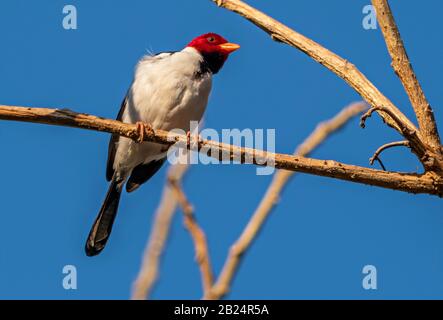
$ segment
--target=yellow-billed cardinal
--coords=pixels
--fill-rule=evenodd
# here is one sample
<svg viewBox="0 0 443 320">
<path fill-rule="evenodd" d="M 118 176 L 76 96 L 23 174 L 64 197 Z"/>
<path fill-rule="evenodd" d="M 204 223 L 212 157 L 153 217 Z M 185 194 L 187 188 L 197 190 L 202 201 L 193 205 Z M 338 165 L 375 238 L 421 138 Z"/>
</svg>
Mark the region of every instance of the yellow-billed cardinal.
<svg viewBox="0 0 443 320">
<path fill-rule="evenodd" d="M 231 43 L 219 35 L 212 33 L 208 33 L 200 36 L 191 41 L 183 50 L 176 52 L 167 52 L 144 57 L 137 64 L 133 81 L 122 103 L 117 119 L 127 123 L 136 123 L 138 127 L 143 133 L 147 123 L 154 129 L 172 130 L 177 128 L 189 132 L 191 121 L 200 121 L 205 110 L 211 88 L 212 76 L 220 70 L 230 53 L 238 49 L 239 45 Z M 118 208 L 120 196 L 125 182 L 127 192 L 132 192 L 154 175 L 160 169 L 166 158 L 167 147 L 162 145 L 148 142 L 139 142 L 113 134 L 109 144 L 106 177 L 110 184 L 105 200 L 93 225 L 88 237 L 85 250 L 88 256 L 94 256 L 102 251 L 110 235 L 112 227 Z"/>
</svg>

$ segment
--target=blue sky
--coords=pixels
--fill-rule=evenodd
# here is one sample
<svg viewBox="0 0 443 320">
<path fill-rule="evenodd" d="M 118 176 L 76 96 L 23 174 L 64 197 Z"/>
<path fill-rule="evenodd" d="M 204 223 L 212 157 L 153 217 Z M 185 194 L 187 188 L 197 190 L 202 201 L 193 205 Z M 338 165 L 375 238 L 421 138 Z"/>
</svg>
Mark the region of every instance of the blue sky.
<svg viewBox="0 0 443 320">
<path fill-rule="evenodd" d="M 179 50 L 198 34 L 214 31 L 242 45 L 216 77 L 206 116 L 206 126 L 219 130 L 226 128 L 275 128 L 277 152 L 290 153 L 312 130 L 318 122 L 334 115 L 345 105 L 361 98 L 340 79 L 299 51 L 274 42 L 261 30 L 234 14 L 218 8 L 208 0 L 190 1 L 40 1 L 9 0 L 0 2 L 0 104 L 47 107 L 67 107 L 77 111 L 113 118 L 131 81 L 134 64 L 147 50 L 162 51 Z M 0 298 L 127 299 L 138 268 L 164 182 L 165 168 L 136 193 L 123 195 L 118 218 L 106 250 L 99 257 L 89 258 L 84 255 L 84 242 L 106 191 L 105 170 L 108 135 L 75 129 L 1 121 L 0 128 L 2 182 L 0 186 Z M 287 188 L 277 208 L 245 257 L 228 298 L 360 298 L 443 298 L 443 202 L 437 197 L 409 194 L 308 175 L 297 175 Z M 390 60 L 379 30 L 362 29 L 362 9 L 369 1 L 250 1 L 252 4 L 353 62 L 408 116 L 413 117 L 410 105 L 400 83 L 390 68 Z M 256 176 L 254 166 L 213 166 L 195 165 L 185 180 L 185 189 L 196 210 L 197 217 L 207 234 L 212 261 L 216 272 L 220 270 L 229 247 L 244 227 L 270 182 L 271 176 Z M 398 1 L 391 1 L 409 55 L 439 124 L 443 126 L 443 93 L 439 76 L 443 71 L 440 17 L 443 5 L 440 1 L 427 1 L 426 6 L 414 6 Z M 160 279 L 152 298 L 200 298 L 202 293 L 191 240 L 177 214 L 162 266 Z M 364 165 L 378 145 L 400 138 L 374 116 L 363 131 L 354 120 L 315 152 L 314 157 Z M 421 166 L 407 150 L 395 149 L 382 155 L 387 169 L 414 171 Z M 362 267 L 373 264 L 378 270 L 378 289 L 369 291 L 362 289 Z M 78 11 L 78 30 L 64 30 L 62 8 L 67 4 L 74 4 Z M 78 273 L 78 290 L 65 290 L 62 285 L 64 265 L 75 265 Z"/>
</svg>

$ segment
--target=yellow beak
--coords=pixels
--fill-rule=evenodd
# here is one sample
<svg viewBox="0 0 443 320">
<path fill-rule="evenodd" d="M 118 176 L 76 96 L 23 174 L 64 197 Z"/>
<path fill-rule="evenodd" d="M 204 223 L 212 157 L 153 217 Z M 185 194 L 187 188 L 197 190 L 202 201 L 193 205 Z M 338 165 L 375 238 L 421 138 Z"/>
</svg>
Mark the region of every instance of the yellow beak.
<svg viewBox="0 0 443 320">
<path fill-rule="evenodd" d="M 240 45 L 233 43 L 223 43 L 225 44 L 220 44 L 219 47 L 225 51 L 227 51 L 229 53 L 233 52 L 239 49 L 240 47 Z"/>
</svg>

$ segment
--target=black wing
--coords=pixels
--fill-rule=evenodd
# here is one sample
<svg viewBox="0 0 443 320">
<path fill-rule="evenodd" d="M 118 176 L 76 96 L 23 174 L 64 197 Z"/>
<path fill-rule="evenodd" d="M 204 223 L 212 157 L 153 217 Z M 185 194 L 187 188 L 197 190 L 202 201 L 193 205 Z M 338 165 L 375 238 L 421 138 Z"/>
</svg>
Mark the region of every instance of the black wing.
<svg viewBox="0 0 443 320">
<path fill-rule="evenodd" d="M 117 144 L 120 136 L 116 134 L 112 134 L 110 140 L 108 148 L 108 157 L 107 162 L 106 177 L 107 181 L 111 181 L 112 178 L 114 174 L 114 170 L 113 167 L 116 151 Z M 116 120 L 120 121 L 122 120 L 122 116 L 127 104 L 128 96 L 129 95 L 126 95 L 122 102 L 121 107 L 117 116 Z"/>
<path fill-rule="evenodd" d="M 155 160 L 148 163 L 137 165 L 132 171 L 131 175 L 128 180 L 126 184 L 126 188 L 127 192 L 131 192 L 137 189 L 141 185 L 151 178 L 162 166 L 166 159 L 164 158 L 159 160 Z"/>
</svg>

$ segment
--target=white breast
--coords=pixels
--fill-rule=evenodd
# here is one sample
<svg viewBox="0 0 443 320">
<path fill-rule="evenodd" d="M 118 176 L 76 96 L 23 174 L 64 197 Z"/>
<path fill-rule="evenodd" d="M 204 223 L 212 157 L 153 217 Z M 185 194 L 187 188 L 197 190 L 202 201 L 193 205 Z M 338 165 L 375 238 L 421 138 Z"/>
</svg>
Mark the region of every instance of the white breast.
<svg viewBox="0 0 443 320">
<path fill-rule="evenodd" d="M 202 58 L 194 48 L 187 48 L 182 51 L 171 54 L 167 53 L 158 56 L 143 58 L 136 68 L 135 77 L 129 93 L 129 104 L 126 112 L 123 116 L 123 121 L 133 122 L 142 121 L 149 123 L 155 128 L 167 130 L 178 128 L 185 130 L 189 127 L 189 122 L 193 120 L 200 121 L 205 110 L 211 88 L 212 77 L 209 73 L 200 77 L 196 77 Z"/>
<path fill-rule="evenodd" d="M 136 67 L 134 80 L 128 93 L 128 102 L 122 116 L 122 122 L 133 123 L 141 121 L 151 124 L 154 129 L 172 130 L 178 128 L 188 132 L 190 121 L 200 121 L 205 111 L 212 84 L 212 74 L 197 75 L 202 58 L 200 54 L 193 48 L 185 48 L 184 50 L 174 53 L 165 53 L 155 56 L 144 57 Z M 148 162 L 161 156 L 162 146 L 150 143 L 137 144 L 127 138 L 121 138 L 118 145 L 113 169 L 127 171 L 139 164 Z"/>
</svg>

